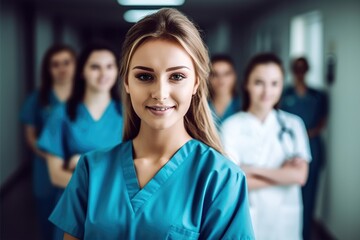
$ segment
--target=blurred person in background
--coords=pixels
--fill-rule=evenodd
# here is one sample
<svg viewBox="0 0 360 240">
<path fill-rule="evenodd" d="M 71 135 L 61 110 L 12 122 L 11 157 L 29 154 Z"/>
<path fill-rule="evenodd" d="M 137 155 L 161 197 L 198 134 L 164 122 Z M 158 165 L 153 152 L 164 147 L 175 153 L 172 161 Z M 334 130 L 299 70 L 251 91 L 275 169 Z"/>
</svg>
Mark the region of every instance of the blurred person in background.
<svg viewBox="0 0 360 240">
<path fill-rule="evenodd" d="M 207 83 L 210 70 L 207 50 L 196 27 L 182 14 L 174 9 L 162 9 L 157 12 L 147 16 L 134 25 L 127 33 L 123 47 L 120 73 L 124 83 L 122 92 L 124 108 L 124 142 L 107 150 L 88 153 L 82 157 L 68 186 L 50 218 L 52 222 L 65 231 L 64 239 L 254 239 L 247 200 L 246 180 L 241 170 L 223 156 L 216 128 L 213 122 L 207 100 Z"/>
<path fill-rule="evenodd" d="M 302 188 L 303 202 L 304 206 L 303 233 L 304 240 L 309 240 L 311 237 L 311 227 L 313 222 L 318 182 L 321 168 L 324 164 L 325 160 L 323 143 L 321 138 L 321 134 L 326 125 L 328 114 L 328 99 L 325 93 L 307 86 L 305 78 L 306 75 L 309 70 L 309 65 L 307 59 L 303 57 L 301 57 L 294 60 L 291 68 L 294 81 L 294 86 L 288 88 L 284 91 L 281 106 L 282 110 L 292 113 L 301 117 L 305 124 L 309 138 L 312 160 L 309 166 L 309 174 L 307 184 Z"/>
<path fill-rule="evenodd" d="M 250 209 L 256 240 L 297 240 L 302 239 L 302 207 L 301 188 L 306 182 L 308 171 L 308 164 L 311 158 L 308 140 L 304 124 L 300 117 L 277 109 L 283 88 L 284 72 L 281 61 L 277 56 L 270 53 L 264 53 L 253 57 L 246 69 L 244 82 L 242 83 L 243 95 L 243 102 L 242 111 L 230 117 L 223 123 L 222 132 L 222 139 L 225 150 L 237 165 L 245 171 L 248 182 Z"/>
<path fill-rule="evenodd" d="M 211 59 L 212 68 L 212 72 L 210 76 L 210 84 L 209 88 L 210 94 L 209 105 L 213 115 L 214 120 L 218 129 L 219 129 L 223 121 L 230 116 L 237 112 L 241 110 L 241 98 L 239 97 L 237 85 L 237 77 L 234 63 L 230 56 L 224 55 L 214 55 Z"/>
<path fill-rule="evenodd" d="M 21 120 L 25 127 L 25 138 L 28 145 L 34 154 L 32 163 L 33 191 L 36 202 L 37 215 L 40 225 L 41 235 L 43 239 L 52 239 L 53 227 L 47 219 L 55 205 L 55 198 L 57 190 L 51 183 L 45 159 L 45 155 L 36 145 L 37 140 L 43 129 L 45 123 L 52 111 L 60 104 L 66 101 L 70 95 L 72 88 L 76 62 L 76 56 L 75 52 L 71 47 L 64 45 L 54 45 L 48 49 L 43 58 L 41 69 L 41 82 L 40 89 L 35 90 L 27 99 L 21 111 Z"/>
<path fill-rule="evenodd" d="M 102 43 L 95 43 L 89 45 L 80 53 L 76 70 L 73 90 L 67 103 L 57 107 L 52 113 L 45 125 L 38 142 L 38 146 L 41 151 L 45 152 L 51 181 L 53 185 L 61 189 L 58 194 L 58 197 L 62 194 L 63 190 L 67 185 L 78 162 L 80 154 L 96 149 L 109 147 L 120 143 L 122 138 L 123 122 L 119 88 L 120 84 L 120 80 L 118 77 L 118 65 L 117 56 L 113 49 L 106 44 Z M 63 239 L 63 233 L 57 229 L 54 239 Z"/>
</svg>

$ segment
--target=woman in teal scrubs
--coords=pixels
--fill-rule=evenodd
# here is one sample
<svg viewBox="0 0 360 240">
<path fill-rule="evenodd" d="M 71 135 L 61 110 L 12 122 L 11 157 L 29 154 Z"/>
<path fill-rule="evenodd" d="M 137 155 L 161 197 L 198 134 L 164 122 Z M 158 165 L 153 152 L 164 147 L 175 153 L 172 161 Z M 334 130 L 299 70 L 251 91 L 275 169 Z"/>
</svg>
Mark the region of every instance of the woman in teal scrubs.
<svg viewBox="0 0 360 240">
<path fill-rule="evenodd" d="M 44 153 L 37 148 L 36 142 L 43 128 L 46 121 L 53 110 L 57 106 L 67 99 L 70 95 L 75 69 L 76 56 L 74 50 L 68 46 L 62 45 L 55 45 L 48 49 L 44 56 L 41 69 L 41 85 L 39 90 L 35 90 L 27 99 L 21 111 L 21 120 L 25 127 L 25 138 L 28 145 L 34 154 L 32 163 L 33 191 L 36 202 L 37 215 L 41 229 L 41 235 L 43 239 L 52 239 L 53 227 L 47 219 L 55 205 L 56 188 L 51 184 L 45 158 Z"/>
<path fill-rule="evenodd" d="M 222 150 L 207 102 L 207 82 L 209 70 L 209 61 L 206 49 L 196 28 L 184 15 L 173 9 L 163 9 L 142 19 L 130 29 L 126 36 L 123 47 L 120 74 L 124 82 L 123 86 L 124 120 L 124 142 L 106 150 L 96 151 L 83 155 L 69 184 L 49 220 L 66 232 L 63 239 L 254 239 L 248 207 L 246 180 L 242 171 L 221 154 Z"/>
<path fill-rule="evenodd" d="M 233 61 L 229 56 L 225 55 L 214 55 L 211 59 L 212 69 L 212 73 L 210 79 L 210 94 L 209 105 L 213 115 L 214 120 L 218 129 L 220 129 L 222 123 L 230 116 L 236 113 L 241 110 L 241 98 L 239 97 L 237 83 L 237 77 L 235 69 L 235 65 Z"/>
<path fill-rule="evenodd" d="M 78 66 L 75 75 L 75 80 L 72 93 L 67 103 L 59 106 L 54 110 L 45 125 L 41 135 L 38 141 L 38 147 L 46 153 L 47 164 L 50 174 L 51 182 L 60 189 L 58 194 L 58 198 L 68 183 L 79 158 L 80 154 L 93 150 L 113 146 L 121 142 L 122 138 L 123 122 L 119 92 L 118 63 L 115 52 L 105 44 L 98 43 L 86 47 L 80 55 L 78 61 Z M 55 239 L 59 239 L 59 233 L 57 231 Z M 62 240 L 63 233 L 60 236 Z"/>
<path fill-rule="evenodd" d="M 311 239 L 311 232 L 314 215 L 318 183 L 321 167 L 323 166 L 325 159 L 323 142 L 321 138 L 321 134 L 326 125 L 328 113 L 328 102 L 327 95 L 322 91 L 311 88 L 305 84 L 305 76 L 309 69 L 309 65 L 306 59 L 302 57 L 294 60 L 292 64 L 292 74 L 293 72 L 295 82 L 293 87 L 288 87 L 283 94 L 282 107 L 284 110 L 297 115 L 301 117 L 305 124 L 308 134 L 312 158 L 309 168 L 308 180 L 306 184 L 302 189 L 303 202 L 304 206 L 303 231 L 303 236 L 304 240 Z"/>
</svg>

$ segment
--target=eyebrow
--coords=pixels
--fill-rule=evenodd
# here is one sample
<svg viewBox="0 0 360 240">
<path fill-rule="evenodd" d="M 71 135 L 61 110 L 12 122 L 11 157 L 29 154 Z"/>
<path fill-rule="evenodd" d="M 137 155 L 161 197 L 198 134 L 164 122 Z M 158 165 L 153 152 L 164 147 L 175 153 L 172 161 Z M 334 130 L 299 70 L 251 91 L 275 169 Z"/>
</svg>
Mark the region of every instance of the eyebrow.
<svg viewBox="0 0 360 240">
<path fill-rule="evenodd" d="M 135 69 L 139 69 L 151 72 L 154 72 L 154 69 L 142 66 L 136 66 L 132 69 L 134 70 Z M 166 69 L 166 72 L 172 71 L 180 69 L 185 68 L 190 70 L 191 69 L 185 66 L 175 66 L 177 67 L 173 67 Z"/>
</svg>

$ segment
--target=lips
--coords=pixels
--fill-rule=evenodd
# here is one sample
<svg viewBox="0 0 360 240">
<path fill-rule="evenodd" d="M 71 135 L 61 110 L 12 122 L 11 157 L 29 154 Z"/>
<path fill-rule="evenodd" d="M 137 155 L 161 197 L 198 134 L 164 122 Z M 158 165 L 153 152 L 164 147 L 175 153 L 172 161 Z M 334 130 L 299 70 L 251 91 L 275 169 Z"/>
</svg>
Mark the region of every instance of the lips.
<svg viewBox="0 0 360 240">
<path fill-rule="evenodd" d="M 163 112 L 173 108 L 175 107 L 171 106 L 173 107 L 168 106 L 164 106 L 160 107 L 156 106 L 147 106 L 147 108 L 148 108 L 155 111 L 159 111 Z"/>
</svg>

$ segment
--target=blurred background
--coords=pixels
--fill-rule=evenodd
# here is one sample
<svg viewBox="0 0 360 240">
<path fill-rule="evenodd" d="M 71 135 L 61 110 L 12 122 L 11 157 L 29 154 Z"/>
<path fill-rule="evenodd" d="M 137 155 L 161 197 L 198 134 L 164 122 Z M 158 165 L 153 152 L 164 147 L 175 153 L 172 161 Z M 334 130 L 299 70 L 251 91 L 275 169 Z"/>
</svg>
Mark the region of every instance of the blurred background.
<svg viewBox="0 0 360 240">
<path fill-rule="evenodd" d="M 359 141 L 360 129 L 360 0 L 291 0 L 184 0 L 182 5 L 176 7 L 194 20 L 203 31 L 203 37 L 208 46 L 210 54 L 223 53 L 228 54 L 235 60 L 238 76 L 242 78 L 245 65 L 254 54 L 264 51 L 270 51 L 279 55 L 284 63 L 287 74 L 285 84 L 291 84 L 290 64 L 293 57 L 304 56 L 308 58 L 311 69 L 307 77 L 308 85 L 327 92 L 330 102 L 330 113 L 326 130 L 324 134 L 326 149 L 326 164 L 321 173 L 316 208 L 316 221 L 317 235 L 313 239 L 360 239 L 360 145 Z M 119 51 L 126 32 L 132 25 L 128 10 L 155 10 L 160 6 L 124 6 L 113 0 L 1 0 L 0 9 L 0 110 L 1 137 L 0 148 L 1 226 L 1 239 L 38 239 L 38 226 L 36 222 L 31 189 L 30 152 L 25 144 L 22 126 L 19 120 L 19 113 L 26 96 L 39 85 L 41 60 L 46 50 L 55 43 L 66 43 L 79 51 L 84 44 L 94 39 L 104 39 L 111 42 Z"/>
</svg>

